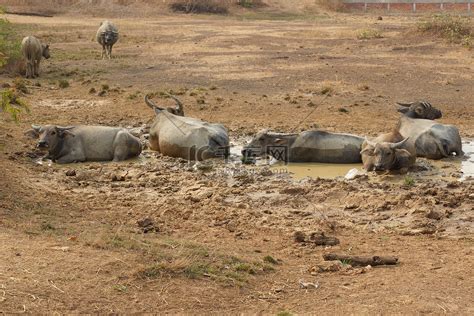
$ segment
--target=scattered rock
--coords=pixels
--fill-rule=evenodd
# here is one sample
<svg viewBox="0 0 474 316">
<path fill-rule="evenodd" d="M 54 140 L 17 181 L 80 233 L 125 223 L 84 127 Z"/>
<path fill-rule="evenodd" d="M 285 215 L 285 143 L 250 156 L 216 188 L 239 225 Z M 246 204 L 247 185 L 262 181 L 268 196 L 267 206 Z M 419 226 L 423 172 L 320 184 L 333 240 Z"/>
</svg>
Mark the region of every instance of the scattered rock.
<svg viewBox="0 0 474 316">
<path fill-rule="evenodd" d="M 137 223 L 139 227 L 140 227 L 144 234 L 145 233 L 151 232 L 153 231 L 157 232 L 159 231 L 158 227 L 155 226 L 153 221 L 149 218 L 145 218 L 141 220 L 138 220 Z"/>
<path fill-rule="evenodd" d="M 379 16 L 378 15 L 377 20 L 382 21 L 383 19 L 383 17 L 382 16 Z"/>
<path fill-rule="evenodd" d="M 340 243 L 339 239 L 338 239 L 334 237 L 325 236 L 325 234 L 321 232 L 322 233 L 312 233 L 310 237 L 310 241 L 314 243 L 315 245 L 320 246 L 332 246 L 336 245 Z"/>
<path fill-rule="evenodd" d="M 296 231 L 294 234 L 294 238 L 295 242 L 299 242 L 301 243 L 305 242 L 306 238 L 306 236 L 303 232 L 299 231 Z"/>
<path fill-rule="evenodd" d="M 439 220 L 443 218 L 444 216 L 441 212 L 432 210 L 426 214 L 426 217 L 430 219 L 437 220 Z"/>
<path fill-rule="evenodd" d="M 305 282 L 302 280 L 300 280 L 299 283 L 301 289 L 318 289 L 320 285 L 319 286 L 319 282 L 311 283 L 313 282 Z"/>
<path fill-rule="evenodd" d="M 65 174 L 67 175 L 65 176 L 76 176 L 76 170 L 72 169 L 68 170 L 67 170 Z"/>
<path fill-rule="evenodd" d="M 125 175 L 123 175 L 113 174 L 111 178 L 111 180 L 115 182 L 116 181 L 125 181 Z"/>
</svg>

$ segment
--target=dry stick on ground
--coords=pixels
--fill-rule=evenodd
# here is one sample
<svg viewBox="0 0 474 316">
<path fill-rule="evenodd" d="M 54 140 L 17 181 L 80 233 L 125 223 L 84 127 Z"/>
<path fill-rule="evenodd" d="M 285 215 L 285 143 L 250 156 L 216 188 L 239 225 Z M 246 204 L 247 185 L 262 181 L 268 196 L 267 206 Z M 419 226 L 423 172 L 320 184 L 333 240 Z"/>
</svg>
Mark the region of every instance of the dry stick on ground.
<svg viewBox="0 0 474 316">
<path fill-rule="evenodd" d="M 382 265 L 394 265 L 398 263 L 398 257 L 386 256 L 382 257 L 378 256 L 360 256 L 342 255 L 331 253 L 323 255 L 324 260 L 329 261 L 337 260 L 345 262 L 352 266 L 365 266 L 369 265 L 373 266 Z"/>
</svg>

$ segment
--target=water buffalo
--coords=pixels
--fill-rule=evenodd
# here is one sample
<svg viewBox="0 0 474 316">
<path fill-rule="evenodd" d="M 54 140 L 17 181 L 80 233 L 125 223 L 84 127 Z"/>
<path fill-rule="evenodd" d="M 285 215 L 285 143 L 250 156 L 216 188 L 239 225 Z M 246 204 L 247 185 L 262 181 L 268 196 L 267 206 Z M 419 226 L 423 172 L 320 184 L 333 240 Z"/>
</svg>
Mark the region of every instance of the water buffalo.
<svg viewBox="0 0 474 316">
<path fill-rule="evenodd" d="M 26 78 L 34 78 L 39 76 L 39 69 L 41 58 L 50 59 L 49 45 L 40 43 L 40 40 L 33 36 L 28 36 L 23 39 L 21 45 L 21 50 L 22 54 L 26 61 Z"/>
<path fill-rule="evenodd" d="M 119 37 L 119 33 L 117 28 L 114 24 L 109 21 L 102 21 L 96 35 L 96 39 L 99 44 L 102 45 L 102 55 L 101 53 L 102 60 L 106 55 L 111 60 L 112 52 L 112 48 L 114 44 L 118 41 Z"/>
<path fill-rule="evenodd" d="M 155 119 L 150 128 L 149 140 L 150 148 L 159 152 L 166 156 L 179 157 L 189 160 L 202 160 L 219 157 L 227 157 L 229 153 L 229 139 L 227 131 L 223 125 L 205 122 L 199 119 L 181 116 L 176 114 L 172 111 L 158 107 L 146 94 L 145 99 L 145 103 L 155 111 L 156 115 Z M 176 98 L 173 99 L 179 104 L 177 108 L 172 110 L 181 109 L 180 114 L 185 114 L 182 110 L 182 106 Z"/>
<path fill-rule="evenodd" d="M 404 138 L 397 132 L 393 132 L 391 133 L 383 134 L 371 140 L 366 139 L 363 144 L 361 153 L 364 168 L 368 171 L 379 171 L 398 170 L 405 173 L 416 162 L 416 151 L 414 145 L 408 141 L 408 138 Z"/>
<path fill-rule="evenodd" d="M 414 102 L 412 103 L 397 103 L 403 107 L 398 110 L 403 114 L 400 119 L 396 129 L 402 136 L 410 138 L 410 142 L 414 144 L 417 156 L 432 159 L 439 159 L 447 157 L 454 153 L 458 156 L 463 155 L 461 138 L 458 130 L 455 126 L 438 123 L 432 120 L 442 117 L 441 111 L 433 107 L 427 102 Z"/>
<path fill-rule="evenodd" d="M 142 147 L 139 139 L 131 135 L 126 129 L 114 127 L 98 126 L 75 126 L 63 127 L 51 125 L 40 126 L 32 125 L 33 129 L 28 131 L 28 135 L 39 138 L 37 147 L 48 151 L 47 157 L 58 163 L 67 163 L 89 161 L 120 161 L 137 156 L 141 153 Z"/>
<path fill-rule="evenodd" d="M 356 163 L 361 162 L 361 158 L 360 151 L 364 138 L 349 134 L 345 134 L 331 133 L 323 131 L 306 131 L 298 134 L 294 133 L 287 134 L 271 132 L 264 130 L 257 133 L 252 140 L 242 151 L 243 157 L 250 157 L 270 155 L 278 160 L 289 162 L 309 162 L 332 163 Z"/>
</svg>

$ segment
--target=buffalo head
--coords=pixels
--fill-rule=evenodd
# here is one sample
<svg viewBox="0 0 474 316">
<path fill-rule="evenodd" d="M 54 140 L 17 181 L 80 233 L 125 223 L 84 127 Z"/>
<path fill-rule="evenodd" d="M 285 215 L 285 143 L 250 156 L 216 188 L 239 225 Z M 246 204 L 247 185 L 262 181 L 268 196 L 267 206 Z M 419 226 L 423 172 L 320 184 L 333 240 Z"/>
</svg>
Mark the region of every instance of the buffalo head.
<svg viewBox="0 0 474 316">
<path fill-rule="evenodd" d="M 50 57 L 50 55 L 49 44 L 42 44 L 42 55 L 45 59 L 49 59 Z"/>
<path fill-rule="evenodd" d="M 396 143 L 382 142 L 375 142 L 367 140 L 366 139 L 364 148 L 361 152 L 364 168 L 369 171 L 375 170 L 376 171 L 383 171 L 404 168 L 408 168 L 410 165 L 400 165 L 400 161 L 410 161 L 413 154 L 404 148 L 404 144 L 407 142 L 408 138 L 406 138 L 401 141 Z"/>
<path fill-rule="evenodd" d="M 184 113 L 183 105 L 179 99 L 172 95 L 168 93 L 165 93 L 168 97 L 173 99 L 176 102 L 176 106 L 174 108 L 170 107 L 166 108 L 166 109 L 159 107 L 150 99 L 150 95 L 145 95 L 145 102 L 148 106 L 154 110 L 156 114 L 158 114 L 163 111 L 166 111 L 175 115 L 180 116 L 185 116 Z"/>
<path fill-rule="evenodd" d="M 37 145 L 38 148 L 49 151 L 50 153 L 58 151 L 64 138 L 69 135 L 70 136 L 75 136 L 70 130 L 74 128 L 74 126 L 68 127 L 63 127 L 51 125 L 47 125 L 43 126 L 32 125 L 32 129 L 25 133 L 29 136 L 39 139 Z"/>
<path fill-rule="evenodd" d="M 434 120 L 442 117 L 442 114 L 440 110 L 432 106 L 429 102 L 423 101 L 416 101 L 418 102 L 406 103 L 401 103 L 397 102 L 398 105 L 403 106 L 397 110 L 407 116 L 412 118 L 425 119 Z"/>
<path fill-rule="evenodd" d="M 288 137 L 294 136 L 296 134 L 287 134 L 270 132 L 267 130 L 263 130 L 258 132 L 252 140 L 244 147 L 242 151 L 242 155 L 246 158 L 251 158 L 259 156 L 265 156 L 268 154 L 272 154 L 268 151 L 270 151 L 272 147 L 280 146 L 284 146 L 288 145 Z"/>
</svg>

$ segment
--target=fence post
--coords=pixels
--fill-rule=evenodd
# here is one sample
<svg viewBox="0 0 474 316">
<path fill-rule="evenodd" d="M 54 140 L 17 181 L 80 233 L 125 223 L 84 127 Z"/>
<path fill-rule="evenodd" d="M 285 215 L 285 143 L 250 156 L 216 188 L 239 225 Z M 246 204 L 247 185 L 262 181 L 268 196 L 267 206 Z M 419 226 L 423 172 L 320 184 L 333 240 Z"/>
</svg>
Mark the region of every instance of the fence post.
<svg viewBox="0 0 474 316">
<path fill-rule="evenodd" d="M 416 2 L 413 2 L 413 11 L 415 14 L 416 10 Z"/>
<path fill-rule="evenodd" d="M 390 2 L 388 2 L 387 5 L 387 12 L 390 12 Z"/>
<path fill-rule="evenodd" d="M 444 4 L 442 1 L 440 4 L 440 10 L 444 10 Z"/>
<path fill-rule="evenodd" d="M 364 11 L 367 12 L 368 5 L 367 2 L 364 2 Z"/>
</svg>

